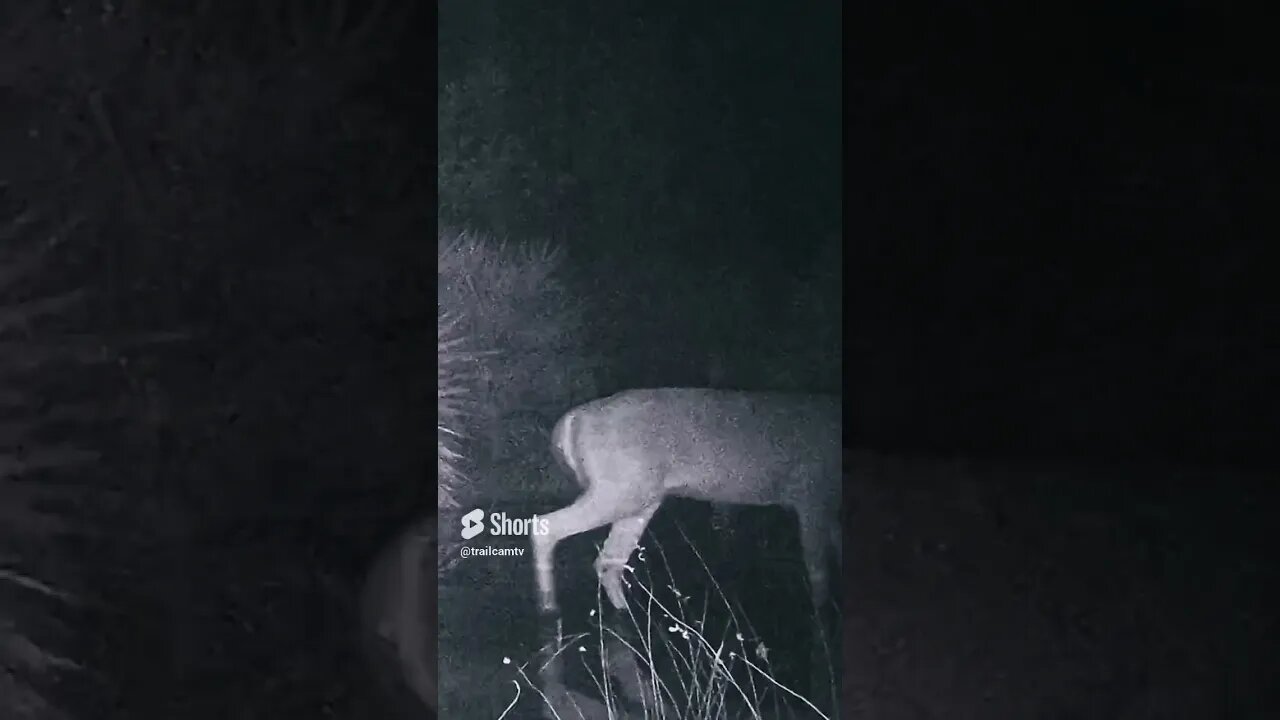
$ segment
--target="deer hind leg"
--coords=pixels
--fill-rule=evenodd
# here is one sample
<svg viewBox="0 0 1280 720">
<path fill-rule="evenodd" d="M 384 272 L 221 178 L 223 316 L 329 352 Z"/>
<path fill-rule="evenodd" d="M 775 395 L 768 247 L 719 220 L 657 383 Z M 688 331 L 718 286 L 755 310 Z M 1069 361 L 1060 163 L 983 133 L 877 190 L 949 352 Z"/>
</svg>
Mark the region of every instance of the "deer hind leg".
<svg viewBox="0 0 1280 720">
<path fill-rule="evenodd" d="M 812 603 L 816 612 L 823 613 L 829 597 L 829 571 L 827 565 L 827 549 L 829 537 L 822 517 L 805 517 L 802 512 L 799 517 L 800 539 L 807 573 L 810 585 Z"/>
<path fill-rule="evenodd" d="M 712 511 L 711 524 L 714 531 L 719 535 L 729 535 L 733 533 L 734 529 L 734 507 L 721 503 L 712 503 L 711 506 Z"/>
<path fill-rule="evenodd" d="M 595 564 L 597 575 L 612 605 L 618 610 L 624 609 L 626 605 L 622 584 L 622 573 L 631 554 L 636 548 L 645 529 L 660 505 L 660 501 L 647 506 L 639 515 L 615 521 Z"/>
<path fill-rule="evenodd" d="M 799 522 L 802 548 L 811 590 L 811 599 L 814 610 L 814 641 L 810 648 L 810 689 L 815 699 L 826 697 L 825 689 L 836 687 L 834 678 L 838 676 L 838 654 L 831 651 L 831 642 L 839 636 L 837 614 L 834 608 L 829 607 L 830 587 L 828 561 L 828 547 L 833 537 L 839 542 L 838 521 L 834 525 L 828 513 L 820 511 L 812 517 L 799 516 Z M 838 543 L 834 548 L 837 559 L 841 555 Z"/>
<path fill-rule="evenodd" d="M 646 504 L 622 498 L 607 497 L 593 487 L 577 499 L 573 504 L 544 516 L 546 533 L 531 532 L 531 539 L 540 614 L 551 616 L 559 614 L 554 577 L 554 550 L 561 540 L 635 515 L 644 508 Z"/>
</svg>

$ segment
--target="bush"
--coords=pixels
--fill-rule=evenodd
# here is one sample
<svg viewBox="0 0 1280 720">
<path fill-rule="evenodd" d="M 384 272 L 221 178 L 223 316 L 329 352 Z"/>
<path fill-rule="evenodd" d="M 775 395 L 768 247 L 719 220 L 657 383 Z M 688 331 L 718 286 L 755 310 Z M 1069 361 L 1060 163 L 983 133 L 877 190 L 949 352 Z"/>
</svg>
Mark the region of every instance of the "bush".
<svg viewBox="0 0 1280 720">
<path fill-rule="evenodd" d="M 543 489 L 543 469 L 550 459 L 544 435 L 536 457 L 512 452 L 512 439 L 523 425 L 544 434 L 566 409 L 597 395 L 592 368 L 582 350 L 581 309 L 559 278 L 561 255 L 546 244 L 513 245 L 470 231 L 443 230 L 439 233 L 438 346 L 440 510 L 445 511 L 515 491 Z M 494 472 L 497 466 L 506 464 L 520 471 Z"/>
</svg>

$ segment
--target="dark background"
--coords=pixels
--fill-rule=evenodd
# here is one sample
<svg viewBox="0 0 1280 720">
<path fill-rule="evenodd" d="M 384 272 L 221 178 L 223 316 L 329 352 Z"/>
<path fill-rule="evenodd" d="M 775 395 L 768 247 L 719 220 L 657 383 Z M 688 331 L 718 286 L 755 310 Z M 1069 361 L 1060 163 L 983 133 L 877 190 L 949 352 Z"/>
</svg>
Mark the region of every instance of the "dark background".
<svg viewBox="0 0 1280 720">
<path fill-rule="evenodd" d="M 1274 468 L 1277 308 L 1265 252 L 1270 249 L 1277 84 L 1261 70 L 1266 44 L 1248 17 L 1224 7 L 1194 4 L 1119 3 L 1109 7 L 995 11 L 984 4 L 858 13 L 846 72 L 847 245 L 852 251 L 844 281 L 853 318 L 846 349 L 855 432 L 873 446 L 967 454 L 1139 458 Z"/>
</svg>

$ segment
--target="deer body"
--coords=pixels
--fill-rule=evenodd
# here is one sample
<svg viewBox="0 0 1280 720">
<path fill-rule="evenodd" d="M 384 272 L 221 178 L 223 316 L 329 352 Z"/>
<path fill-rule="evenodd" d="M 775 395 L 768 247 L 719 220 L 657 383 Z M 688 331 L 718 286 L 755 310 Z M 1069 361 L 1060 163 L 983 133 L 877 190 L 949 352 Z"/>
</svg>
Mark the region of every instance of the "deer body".
<svg viewBox="0 0 1280 720">
<path fill-rule="evenodd" d="M 627 391 L 573 408 L 557 423 L 552 434 L 553 452 L 584 490 L 574 504 L 546 516 L 547 533 L 531 535 L 540 608 L 544 614 L 558 614 L 552 566 L 554 550 L 560 540 L 607 524 L 612 526 L 595 568 L 613 606 L 625 608 L 621 577 L 623 567 L 664 497 L 675 496 L 721 503 L 782 506 L 796 512 L 815 607 L 825 606 L 828 594 L 827 549 L 840 547 L 839 518 L 841 495 L 841 407 L 838 397 L 698 389 L 667 388 Z"/>
</svg>

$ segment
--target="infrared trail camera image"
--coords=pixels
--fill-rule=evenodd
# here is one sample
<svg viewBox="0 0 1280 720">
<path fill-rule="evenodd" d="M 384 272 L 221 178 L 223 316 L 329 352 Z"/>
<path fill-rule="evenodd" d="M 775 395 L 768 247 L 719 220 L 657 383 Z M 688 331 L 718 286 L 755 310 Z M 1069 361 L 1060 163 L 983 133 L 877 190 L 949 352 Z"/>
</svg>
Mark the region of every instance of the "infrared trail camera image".
<svg viewBox="0 0 1280 720">
<path fill-rule="evenodd" d="M 1272 25 L 1206 4 L 1132 8 L 858 5 L 649 1 L 148 3 L 72 0 L 0 6 L 0 720 L 669 719 L 1263 718 L 1277 716 L 1275 535 L 1278 317 L 1270 250 L 1279 87 L 1268 73 Z M 434 419 L 438 462 L 425 455 Z"/>
<path fill-rule="evenodd" d="M 839 12 L 835 6 L 799 13 L 781 25 L 767 8 L 752 8 L 730 29 L 716 10 L 669 6 L 610 8 L 585 4 L 552 8 L 458 5 L 441 8 L 439 220 L 439 708 L 442 717 L 834 717 L 839 713 L 842 413 L 842 229 Z M 792 72 L 810 79 L 796 88 Z"/>
</svg>

